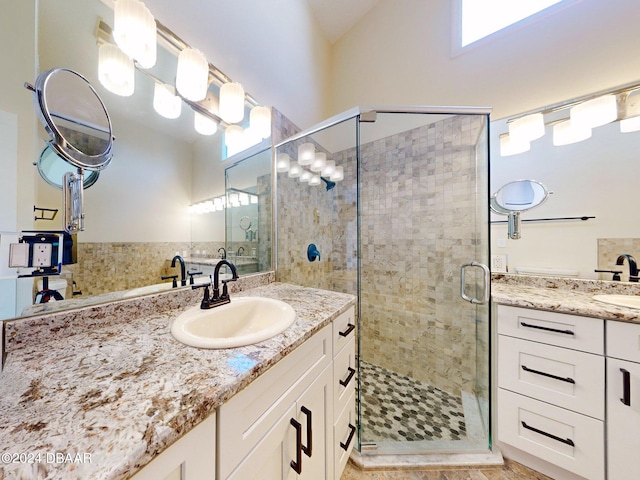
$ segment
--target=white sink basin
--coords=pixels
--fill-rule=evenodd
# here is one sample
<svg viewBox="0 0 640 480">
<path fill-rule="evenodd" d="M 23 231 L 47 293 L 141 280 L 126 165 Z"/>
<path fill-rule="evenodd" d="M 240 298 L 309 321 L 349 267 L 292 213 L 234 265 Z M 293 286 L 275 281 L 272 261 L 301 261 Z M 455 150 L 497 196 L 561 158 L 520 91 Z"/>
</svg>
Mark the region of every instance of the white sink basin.
<svg viewBox="0 0 640 480">
<path fill-rule="evenodd" d="M 202 309 L 198 306 L 189 309 L 176 318 L 171 328 L 172 335 L 180 342 L 193 347 L 215 349 L 236 347 L 254 344 L 268 339 L 282 332 L 294 323 L 296 316 L 294 309 L 286 303 L 278 300 L 260 297 L 231 297 L 231 303 L 208 309 Z"/>
<path fill-rule="evenodd" d="M 598 301 L 605 303 L 611 304 L 624 307 L 640 309 L 640 296 L 632 295 L 610 294 L 603 294 L 601 295 L 594 295 L 593 298 Z"/>
</svg>

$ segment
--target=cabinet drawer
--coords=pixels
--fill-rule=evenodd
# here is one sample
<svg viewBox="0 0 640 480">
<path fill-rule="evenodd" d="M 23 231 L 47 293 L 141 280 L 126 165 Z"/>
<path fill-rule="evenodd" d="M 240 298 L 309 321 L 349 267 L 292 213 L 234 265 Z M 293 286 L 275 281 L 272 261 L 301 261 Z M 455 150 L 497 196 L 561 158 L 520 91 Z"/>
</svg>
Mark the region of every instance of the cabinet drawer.
<svg viewBox="0 0 640 480">
<path fill-rule="evenodd" d="M 357 438 L 356 425 L 355 392 L 353 392 L 349 398 L 344 409 L 338 417 L 334 425 L 334 457 L 335 461 L 334 466 L 335 471 L 333 478 L 340 479 Z"/>
<path fill-rule="evenodd" d="M 606 342 L 607 350 L 607 356 L 640 363 L 640 324 L 612 321 L 607 321 L 606 327 L 607 331 L 607 338 Z"/>
<path fill-rule="evenodd" d="M 538 456 L 546 461 L 590 480 L 604 480 L 604 422 L 561 408 L 498 388 L 498 408 L 500 413 L 498 424 L 498 437 L 500 441 L 520 449 L 532 455 Z"/>
<path fill-rule="evenodd" d="M 498 333 L 525 339 L 592 353 L 599 354 L 604 354 L 604 321 L 600 319 L 515 307 L 498 305 Z"/>
<path fill-rule="evenodd" d="M 337 417 L 344 408 L 355 390 L 356 378 L 355 351 L 355 338 L 351 338 L 350 342 L 334 357 L 333 373 L 334 385 L 333 384 L 334 400 L 334 415 Z"/>
<path fill-rule="evenodd" d="M 500 387 L 587 415 L 604 420 L 604 412 L 605 360 L 602 356 L 500 335 L 498 357 L 498 382 Z"/>
<path fill-rule="evenodd" d="M 355 319 L 354 308 L 351 308 L 337 317 L 333 322 L 333 352 L 336 354 L 355 337 Z"/>
<path fill-rule="evenodd" d="M 220 477 L 225 478 L 270 429 L 291 405 L 332 360 L 332 326 L 328 325 L 284 358 L 219 408 L 218 423 L 218 435 L 225 445 L 225 455 L 220 458 L 218 464 Z"/>
</svg>

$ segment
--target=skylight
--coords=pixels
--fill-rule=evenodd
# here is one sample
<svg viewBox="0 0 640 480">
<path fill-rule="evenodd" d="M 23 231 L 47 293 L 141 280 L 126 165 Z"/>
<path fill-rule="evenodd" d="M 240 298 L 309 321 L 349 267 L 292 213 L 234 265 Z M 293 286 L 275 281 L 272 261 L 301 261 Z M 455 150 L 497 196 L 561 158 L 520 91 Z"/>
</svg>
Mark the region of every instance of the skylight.
<svg viewBox="0 0 640 480">
<path fill-rule="evenodd" d="M 518 22 L 562 1 L 563 0 L 461 0 L 461 46 L 464 47 L 478 40 Z"/>
</svg>

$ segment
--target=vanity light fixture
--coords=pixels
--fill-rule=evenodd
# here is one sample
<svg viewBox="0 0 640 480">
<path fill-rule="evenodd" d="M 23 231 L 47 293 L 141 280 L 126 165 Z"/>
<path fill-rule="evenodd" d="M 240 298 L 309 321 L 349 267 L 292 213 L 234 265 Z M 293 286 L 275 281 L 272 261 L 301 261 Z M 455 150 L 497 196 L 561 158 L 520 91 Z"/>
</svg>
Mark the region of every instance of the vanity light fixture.
<svg viewBox="0 0 640 480">
<path fill-rule="evenodd" d="M 254 106 L 250 112 L 250 127 L 261 139 L 265 139 L 271 137 L 271 112 L 270 108 L 263 106 Z"/>
<path fill-rule="evenodd" d="M 194 128 L 199 134 L 207 136 L 213 135 L 217 132 L 218 126 L 217 122 L 212 119 L 194 111 Z"/>
<path fill-rule="evenodd" d="M 133 59 L 144 69 L 149 69 L 155 65 L 157 56 L 156 23 L 154 17 L 141 0 L 116 0 L 114 7 L 114 26 L 113 35 L 117 44 L 123 52 Z"/>
<path fill-rule="evenodd" d="M 321 181 L 320 175 L 316 174 L 313 174 L 309 180 L 309 185 L 315 186 L 316 185 L 320 185 Z"/>
<path fill-rule="evenodd" d="M 612 94 L 608 94 L 597 97 L 574 106 L 570 110 L 570 118 L 573 126 L 582 130 L 586 128 L 592 128 L 607 124 L 617 119 L 617 103 L 616 96 Z"/>
<path fill-rule="evenodd" d="M 640 131 L 640 115 L 632 118 L 627 118 L 620 121 L 620 131 L 623 133 L 627 133 L 631 132 Z"/>
<path fill-rule="evenodd" d="M 241 122 L 244 117 L 244 106 L 245 94 L 242 85 L 236 82 L 230 82 L 221 85 L 219 93 L 220 115 L 224 121 L 231 124 Z"/>
<path fill-rule="evenodd" d="M 309 182 L 312 176 L 311 172 L 310 172 L 306 170 L 302 170 L 302 173 L 300 174 L 299 181 L 302 182 Z"/>
<path fill-rule="evenodd" d="M 175 95 L 175 90 L 172 86 L 159 82 L 155 82 L 154 92 L 153 107 L 158 114 L 169 119 L 174 119 L 180 117 L 182 106 L 182 99 Z"/>
<path fill-rule="evenodd" d="M 553 126 L 553 146 L 561 146 L 576 143 L 590 138 L 592 134 L 591 128 L 579 126 L 575 125 L 572 119 L 568 119 L 558 123 Z"/>
<path fill-rule="evenodd" d="M 302 166 L 310 165 L 315 159 L 315 147 L 313 143 L 303 143 L 298 148 L 298 164 Z"/>
<path fill-rule="evenodd" d="M 115 94 L 121 96 L 132 96 L 135 86 L 135 72 L 133 60 L 132 60 L 114 44 L 105 43 L 99 47 L 99 56 L 98 73 L 100 82 L 106 89 Z"/>
<path fill-rule="evenodd" d="M 330 180 L 335 182 L 344 180 L 344 170 L 342 166 L 336 166 L 335 169 L 334 173 L 330 176 Z"/>
<path fill-rule="evenodd" d="M 208 87 L 209 69 L 209 65 L 204 54 L 198 50 L 190 47 L 182 50 L 178 56 L 178 63 L 176 77 L 176 87 L 179 93 L 187 99 L 196 102 L 205 99 Z"/>
<path fill-rule="evenodd" d="M 326 154 L 322 152 L 319 152 L 315 153 L 315 158 L 311 164 L 310 167 L 311 171 L 316 172 L 321 172 L 324 168 L 326 164 Z"/>
<path fill-rule="evenodd" d="M 278 153 L 276 159 L 276 171 L 280 173 L 287 172 L 289 169 L 291 161 L 291 159 L 289 155 L 285 153 Z"/>
<path fill-rule="evenodd" d="M 331 160 L 327 160 L 324 167 L 321 172 L 321 176 L 328 177 L 329 177 L 335 172 L 336 164 L 335 166 L 335 161 Z"/>
<path fill-rule="evenodd" d="M 513 155 L 525 152 L 530 150 L 530 142 L 521 140 L 519 141 L 513 138 L 509 134 L 505 133 L 500 135 L 500 155 L 504 157 Z"/>
<path fill-rule="evenodd" d="M 243 128 L 237 125 L 228 125 L 225 130 L 225 144 L 228 149 L 230 148 L 232 149 L 241 142 L 243 134 Z"/>
<path fill-rule="evenodd" d="M 302 167 L 298 164 L 296 163 L 292 163 L 294 164 L 291 164 L 289 169 L 288 176 L 290 178 L 295 178 L 299 177 L 302 173 Z"/>
<path fill-rule="evenodd" d="M 542 137 L 545 133 L 545 127 L 543 113 L 533 113 L 510 121 L 508 125 L 509 133 L 509 138 L 518 143 L 523 142 L 528 142 Z"/>
</svg>

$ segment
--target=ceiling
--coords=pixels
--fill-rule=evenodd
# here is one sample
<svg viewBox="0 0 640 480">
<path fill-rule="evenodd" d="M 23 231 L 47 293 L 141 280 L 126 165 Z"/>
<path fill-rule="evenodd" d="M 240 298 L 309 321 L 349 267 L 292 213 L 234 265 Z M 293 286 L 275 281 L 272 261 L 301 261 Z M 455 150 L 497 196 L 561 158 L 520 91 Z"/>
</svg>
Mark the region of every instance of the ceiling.
<svg viewBox="0 0 640 480">
<path fill-rule="evenodd" d="M 336 42 L 340 37 L 348 31 L 374 7 L 378 4 L 380 0 L 307 0 L 315 17 L 322 29 L 328 40 L 332 43 Z"/>
</svg>

